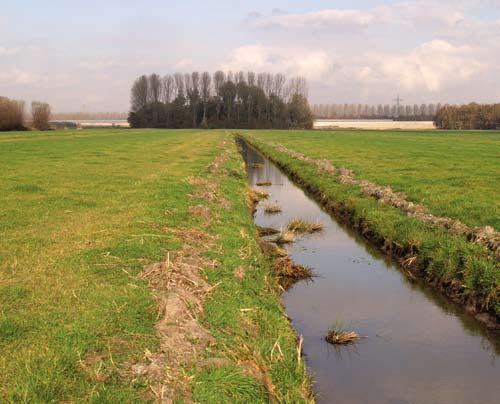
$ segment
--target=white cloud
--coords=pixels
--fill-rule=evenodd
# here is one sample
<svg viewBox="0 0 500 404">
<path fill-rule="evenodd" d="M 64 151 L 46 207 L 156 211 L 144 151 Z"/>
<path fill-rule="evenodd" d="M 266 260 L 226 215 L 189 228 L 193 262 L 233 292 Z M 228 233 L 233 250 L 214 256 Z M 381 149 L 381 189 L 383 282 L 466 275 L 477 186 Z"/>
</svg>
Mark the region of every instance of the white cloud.
<svg viewBox="0 0 500 404">
<path fill-rule="evenodd" d="M 242 71 L 252 70 L 259 72 L 271 72 L 276 73 L 280 72 L 290 76 L 295 75 L 303 76 L 312 80 L 319 80 L 332 66 L 332 61 L 327 52 L 323 50 L 311 50 L 300 48 L 293 48 L 269 47 L 258 44 L 252 44 L 239 47 L 232 51 L 228 62 L 219 67 L 224 70 Z"/>
<path fill-rule="evenodd" d="M 31 85 L 39 83 L 41 81 L 41 77 L 38 74 L 26 71 L 21 70 L 17 68 L 11 68 L 7 70 L 0 71 L 0 85 L 6 86 L 23 85 Z"/>
<path fill-rule="evenodd" d="M 412 50 L 399 54 L 373 53 L 368 58 L 372 65 L 370 69 L 375 73 L 359 77 L 364 80 L 371 82 L 373 78 L 398 82 L 403 89 L 412 90 L 422 87 L 431 92 L 438 91 L 447 86 L 459 84 L 468 80 L 488 67 L 487 63 L 479 61 L 475 49 L 465 46 L 454 46 L 444 40 L 433 40 L 423 44 Z"/>
<path fill-rule="evenodd" d="M 8 56 L 13 55 L 19 53 L 20 50 L 17 48 L 8 48 L 0 46 L 0 56 Z"/>
<path fill-rule="evenodd" d="M 278 15 L 257 16 L 252 20 L 257 27 L 266 28 L 306 29 L 323 28 L 356 28 L 374 25 L 402 25 L 415 27 L 423 23 L 427 24 L 436 23 L 451 27 L 456 26 L 465 19 L 464 11 L 457 4 L 427 0 L 412 0 L 379 6 L 369 9 L 341 9 L 331 8 L 312 12 L 296 13 L 282 13 Z"/>
<path fill-rule="evenodd" d="M 280 15 L 262 16 L 256 18 L 255 23 L 258 27 L 266 28 L 270 27 L 293 28 L 316 28 L 332 26 L 365 26 L 372 22 L 374 16 L 369 13 L 358 10 L 325 9 L 320 11 L 315 12 L 284 14 Z"/>
</svg>

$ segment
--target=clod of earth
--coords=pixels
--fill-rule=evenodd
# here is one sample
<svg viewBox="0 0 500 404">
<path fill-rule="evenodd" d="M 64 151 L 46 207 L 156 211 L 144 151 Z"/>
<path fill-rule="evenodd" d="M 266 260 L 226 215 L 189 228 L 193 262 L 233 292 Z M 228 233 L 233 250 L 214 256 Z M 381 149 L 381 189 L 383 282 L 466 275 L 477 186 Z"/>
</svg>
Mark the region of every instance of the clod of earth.
<svg viewBox="0 0 500 404">
<path fill-rule="evenodd" d="M 279 233 L 279 230 L 275 229 L 271 227 L 265 227 L 257 226 L 258 235 L 262 237 L 263 236 L 267 236 L 274 235 Z"/>
<path fill-rule="evenodd" d="M 264 254 L 265 255 L 269 257 L 284 257 L 288 255 L 285 249 L 284 249 L 280 247 L 276 244 L 259 238 L 258 243 L 261 249 Z"/>
</svg>

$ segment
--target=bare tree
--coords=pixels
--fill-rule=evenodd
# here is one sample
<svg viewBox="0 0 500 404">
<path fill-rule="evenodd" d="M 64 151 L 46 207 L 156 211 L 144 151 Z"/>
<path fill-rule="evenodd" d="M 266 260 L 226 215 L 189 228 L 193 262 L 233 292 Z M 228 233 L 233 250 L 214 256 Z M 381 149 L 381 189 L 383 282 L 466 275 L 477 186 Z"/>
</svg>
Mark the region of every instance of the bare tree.
<svg viewBox="0 0 500 404">
<path fill-rule="evenodd" d="M 157 103 L 159 102 L 161 98 L 162 88 L 162 82 L 161 78 L 158 74 L 154 73 L 148 77 L 148 102 L 151 103 Z"/>
<path fill-rule="evenodd" d="M 174 78 L 170 75 L 166 75 L 163 79 L 162 83 L 163 85 L 163 92 L 162 90 L 163 98 L 163 102 L 168 103 L 173 99 L 174 92 L 175 88 Z"/>
<path fill-rule="evenodd" d="M 184 97 L 185 93 L 184 92 L 184 76 L 180 73 L 175 73 L 174 76 L 175 85 L 177 93 L 176 92 L 176 97 Z"/>
<path fill-rule="evenodd" d="M 138 111 L 148 104 L 148 80 L 147 76 L 143 75 L 136 79 L 132 87 L 131 94 L 131 109 L 134 113 Z"/>
<path fill-rule="evenodd" d="M 49 104 L 44 102 L 33 101 L 31 105 L 31 110 L 33 122 L 34 127 L 39 130 L 47 130 L 51 128 L 49 124 L 51 113 L 51 108 Z"/>
<path fill-rule="evenodd" d="M 203 114 L 202 125 L 203 127 L 207 127 L 207 120 L 206 116 L 209 97 L 210 97 L 211 89 L 211 77 L 209 73 L 205 71 L 205 72 L 202 73 L 201 80 L 201 96 L 203 104 Z"/>
<path fill-rule="evenodd" d="M 0 96 L 0 131 L 9 130 L 19 130 L 24 128 L 24 121 L 25 117 L 24 112 L 24 102 L 20 101 L 12 100 L 8 98 Z"/>
</svg>

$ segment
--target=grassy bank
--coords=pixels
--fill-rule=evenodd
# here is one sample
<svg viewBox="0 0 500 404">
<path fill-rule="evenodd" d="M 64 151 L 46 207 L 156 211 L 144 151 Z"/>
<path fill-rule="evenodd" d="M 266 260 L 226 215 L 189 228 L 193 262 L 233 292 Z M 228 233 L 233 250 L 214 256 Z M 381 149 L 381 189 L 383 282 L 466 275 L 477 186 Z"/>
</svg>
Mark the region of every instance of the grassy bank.
<svg viewBox="0 0 500 404">
<path fill-rule="evenodd" d="M 369 131 L 357 130 L 339 131 L 253 131 L 256 137 L 281 143 L 285 146 L 314 158 L 331 160 L 335 166 L 352 169 L 357 177 L 371 181 L 381 185 L 390 185 L 397 191 L 405 192 L 411 201 L 424 204 L 434 215 L 451 217 L 471 226 L 493 226 L 496 230 L 500 230 L 500 173 L 498 169 L 500 162 L 500 132 L 440 131 Z"/>
<path fill-rule="evenodd" d="M 497 324 L 500 311 L 499 297 L 500 287 L 500 273 L 493 254 L 485 247 L 471 243 L 462 236 L 453 235 L 445 229 L 426 224 L 405 214 L 396 208 L 378 203 L 375 199 L 362 195 L 359 186 L 337 183 L 331 175 L 306 162 L 277 151 L 269 141 L 274 139 L 305 154 L 305 150 L 297 149 L 299 142 L 307 143 L 307 138 L 304 133 L 279 133 L 259 132 L 249 138 L 251 142 L 286 171 L 305 188 L 309 190 L 325 207 L 347 222 L 381 249 L 397 258 L 405 269 L 425 278 L 431 283 L 441 289 L 453 299 L 465 306 L 491 325 Z M 316 155 L 323 158 L 336 148 L 334 140 L 330 145 L 327 140 L 336 134 L 313 134 L 312 146 L 317 135 L 326 137 L 316 141 L 322 149 L 316 143 Z M 373 134 L 369 132 L 365 140 L 369 145 Z M 287 142 L 288 136 L 297 143 Z M 371 162 L 366 162 L 365 166 L 367 171 Z M 339 166 L 337 161 L 333 160 L 334 165 Z M 404 169 L 404 161 L 399 166 Z M 436 183 L 439 176 L 436 171 Z M 361 137 L 362 133 L 353 135 Z M 345 167 L 351 166 L 346 162 Z"/>
<path fill-rule="evenodd" d="M 211 171 L 206 168 L 220 152 L 221 132 L 146 130 L 82 130 L 44 133 L 0 133 L 0 159 L 2 163 L 0 229 L 0 402 L 132 402 L 152 399 L 150 378 L 132 373 L 131 368 L 160 350 L 162 342 L 154 328 L 158 318 L 157 301 L 149 283 L 140 276 L 144 268 L 182 250 L 183 238 L 178 236 L 203 227 L 213 238 L 209 248 L 202 251 L 204 262 L 215 263 L 200 269 L 201 275 L 211 285 L 202 302 L 202 310 L 197 319 L 213 338 L 191 363 L 184 363 L 180 377 L 189 384 L 188 392 L 199 402 L 265 402 L 272 396 L 285 401 L 301 401 L 307 393 L 306 379 L 295 349 L 295 338 L 278 302 L 276 287 L 268 263 L 257 248 L 254 228 L 243 198 L 245 183 L 242 166 L 233 145 L 229 143 L 222 171 Z M 224 195 L 225 204 L 196 193 L 197 183 L 190 177 L 210 180 L 217 195 Z M 204 212 L 204 207 L 210 210 L 210 221 L 195 212 Z"/>
</svg>

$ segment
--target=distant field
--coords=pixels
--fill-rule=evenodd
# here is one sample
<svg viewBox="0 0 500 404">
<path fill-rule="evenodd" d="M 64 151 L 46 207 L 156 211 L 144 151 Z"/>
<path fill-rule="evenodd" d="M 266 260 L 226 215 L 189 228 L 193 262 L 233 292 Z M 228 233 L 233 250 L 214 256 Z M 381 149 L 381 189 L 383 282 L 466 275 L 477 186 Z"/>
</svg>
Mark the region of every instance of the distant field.
<svg viewBox="0 0 500 404">
<path fill-rule="evenodd" d="M 317 129 L 340 128 L 348 128 L 382 130 L 407 129 L 405 130 L 426 129 L 434 129 L 435 127 L 433 121 L 403 121 L 381 120 L 352 120 L 318 119 L 314 121 L 314 128 Z"/>
<path fill-rule="evenodd" d="M 266 395 L 262 383 L 241 370 L 239 363 L 250 363 L 254 354 L 269 373 L 265 380 L 272 380 L 276 395 L 284 402 L 299 402 L 304 377 L 302 365 L 296 361 L 295 339 L 276 296 L 270 292 L 270 267 L 263 258 L 255 240 L 255 229 L 245 202 L 246 179 L 233 140 L 222 131 L 93 129 L 69 131 L 0 133 L 0 157 L 2 173 L 0 180 L 0 383 L 0 402 L 150 402 L 153 394 L 146 381 L 131 374 L 130 365 L 144 360 L 145 352 L 157 352 L 159 342 L 153 326 L 158 319 L 155 300 L 148 284 L 137 276 L 146 264 L 159 261 L 184 245 L 167 230 L 200 232 L 204 225 L 217 241 L 209 255 L 220 263 L 217 268 L 204 272 L 216 287 L 207 299 L 203 324 L 221 344 L 211 347 L 212 354 L 220 357 L 230 352 L 235 361 L 244 354 L 243 360 L 214 368 L 186 369 L 195 386 L 193 397 L 199 402 L 264 402 Z M 232 174 L 213 178 L 231 209 L 201 197 L 189 197 L 195 187 L 187 177 L 208 178 L 211 174 L 207 167 L 220 153 L 222 138 L 227 140 L 229 155 L 223 169 Z M 271 362 L 268 354 L 278 341 L 287 359 Z M 206 225 L 204 217 L 195 216 L 192 209 L 212 213 L 215 219 Z M 243 282 L 234 276 L 235 269 L 252 272 Z M 255 307 L 255 314 L 241 315 L 240 307 Z"/>
<path fill-rule="evenodd" d="M 304 153 L 312 157 L 330 159 L 335 166 L 353 169 L 358 177 L 385 185 L 391 185 L 395 190 L 405 192 L 411 201 L 423 203 L 433 214 L 453 217 L 473 226 L 490 225 L 500 230 L 500 132 L 448 132 L 428 131 L 424 132 L 410 131 L 339 131 L 252 131 L 256 136 L 281 143 L 290 148 Z"/>
</svg>

